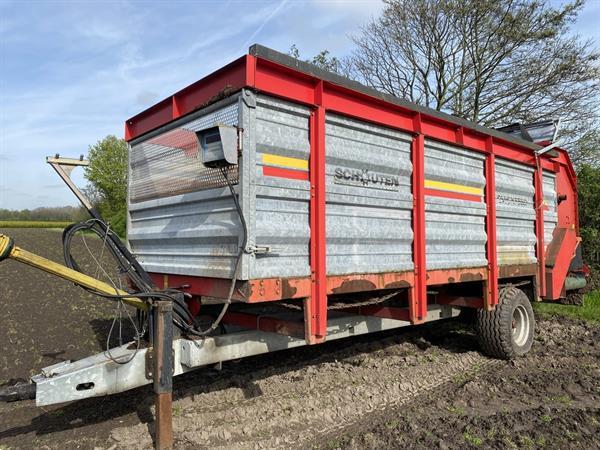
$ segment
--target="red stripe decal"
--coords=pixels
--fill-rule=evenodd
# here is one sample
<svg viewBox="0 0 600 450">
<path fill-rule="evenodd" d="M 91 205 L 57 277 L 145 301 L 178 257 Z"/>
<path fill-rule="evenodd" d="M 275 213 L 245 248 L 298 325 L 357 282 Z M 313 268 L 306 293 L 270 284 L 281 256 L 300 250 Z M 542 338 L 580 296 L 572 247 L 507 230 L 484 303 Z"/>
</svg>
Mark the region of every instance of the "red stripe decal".
<svg viewBox="0 0 600 450">
<path fill-rule="evenodd" d="M 275 177 L 302 180 L 309 181 L 309 175 L 307 171 L 300 171 L 268 166 L 263 166 L 263 176 L 271 176 Z"/>
<path fill-rule="evenodd" d="M 477 195 L 446 191 L 428 188 L 425 188 L 425 195 L 440 197 L 460 200 L 464 200 L 476 202 L 482 202 L 482 197 Z"/>
</svg>

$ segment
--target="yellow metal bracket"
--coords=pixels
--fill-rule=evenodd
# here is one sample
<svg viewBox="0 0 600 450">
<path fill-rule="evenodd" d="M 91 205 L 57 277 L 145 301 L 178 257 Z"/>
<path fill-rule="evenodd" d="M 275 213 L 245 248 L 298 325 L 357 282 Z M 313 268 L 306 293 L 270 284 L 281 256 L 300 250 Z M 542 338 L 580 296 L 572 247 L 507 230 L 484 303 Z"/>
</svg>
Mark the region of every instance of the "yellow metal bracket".
<svg viewBox="0 0 600 450">
<path fill-rule="evenodd" d="M 22 249 L 14 245 L 13 239 L 6 235 L 0 233 L 0 261 L 9 258 L 39 269 L 74 283 L 80 286 L 100 292 L 106 295 L 111 295 L 122 296 L 123 302 L 142 310 L 147 310 L 149 306 L 145 302 L 135 297 L 123 290 L 117 289 L 110 285 L 87 275 L 45 258 Z"/>
</svg>

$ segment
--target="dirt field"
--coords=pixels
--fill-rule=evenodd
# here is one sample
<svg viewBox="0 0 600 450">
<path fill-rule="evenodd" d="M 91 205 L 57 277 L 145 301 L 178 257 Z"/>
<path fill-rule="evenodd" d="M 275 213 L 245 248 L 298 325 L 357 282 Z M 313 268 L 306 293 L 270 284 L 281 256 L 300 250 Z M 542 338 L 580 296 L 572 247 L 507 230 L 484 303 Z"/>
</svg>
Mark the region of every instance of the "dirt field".
<svg viewBox="0 0 600 450">
<path fill-rule="evenodd" d="M 209 367 L 175 378 L 174 425 L 178 448 L 486 448 L 600 448 L 600 326 L 577 320 L 549 319 L 539 321 L 536 340 L 529 356 L 511 363 L 482 357 L 471 329 L 456 321 L 434 324 L 257 357 L 225 364 L 221 372 Z M 102 350 L 115 306 L 84 294 L 81 290 L 41 272 L 9 261 L 0 264 L 0 298 L 4 312 L 0 318 L 0 378 L 2 384 L 37 373 L 41 368 L 64 359 L 74 359 Z M 35 407 L 33 401 L 0 405 L 0 448 L 151 448 L 153 393 L 147 386 L 127 393 L 43 409 Z M 7 230 L 20 246 L 61 261 L 60 233 L 52 230 Z"/>
</svg>

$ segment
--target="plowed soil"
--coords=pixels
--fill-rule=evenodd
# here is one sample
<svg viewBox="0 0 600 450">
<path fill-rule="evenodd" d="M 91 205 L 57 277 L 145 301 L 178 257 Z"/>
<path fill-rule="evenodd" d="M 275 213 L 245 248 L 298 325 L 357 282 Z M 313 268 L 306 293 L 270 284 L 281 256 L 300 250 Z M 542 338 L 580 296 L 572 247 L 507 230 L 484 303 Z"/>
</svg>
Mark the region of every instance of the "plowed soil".
<svg viewBox="0 0 600 450">
<path fill-rule="evenodd" d="M 600 327 L 586 322 L 562 320 L 539 320 L 535 343 L 529 355 L 514 362 L 499 361 L 482 356 L 471 328 L 457 321 L 447 321 L 250 358 L 225 364 L 221 372 L 207 367 L 174 379 L 174 425 L 177 448 L 488 448 L 600 448 Z M 38 373 L 41 368 L 64 359 L 74 359 L 103 350 L 115 305 L 95 298 L 61 280 L 8 260 L 0 264 L 0 301 L 4 310 L 0 318 L 0 378 L 3 384 Z M 152 448 L 153 396 L 149 386 L 126 393 L 42 409 L 30 401 L 0 405 L 0 448 Z M 8 230 L 19 245 L 61 262 L 60 233 L 52 230 Z"/>
</svg>

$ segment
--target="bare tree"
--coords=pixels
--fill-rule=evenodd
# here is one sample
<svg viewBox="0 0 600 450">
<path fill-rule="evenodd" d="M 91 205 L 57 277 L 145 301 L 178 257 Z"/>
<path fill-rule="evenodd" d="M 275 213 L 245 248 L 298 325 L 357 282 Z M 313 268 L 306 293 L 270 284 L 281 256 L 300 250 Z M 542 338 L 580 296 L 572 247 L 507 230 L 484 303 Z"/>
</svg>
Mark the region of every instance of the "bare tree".
<svg viewBox="0 0 600 450">
<path fill-rule="evenodd" d="M 580 136 L 598 122 L 600 95 L 600 55 L 594 43 L 570 34 L 570 29 L 582 7 L 584 0 L 578 0 L 560 7 L 554 7 L 546 0 L 384 0 L 386 4 L 383 14 L 366 25 L 354 39 L 357 47 L 349 58 L 343 62 L 344 69 L 353 77 L 376 89 L 489 126 L 498 126 L 520 121 L 526 122 L 562 116 L 566 136 Z"/>
</svg>

